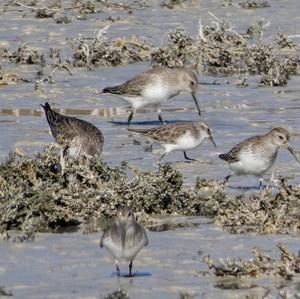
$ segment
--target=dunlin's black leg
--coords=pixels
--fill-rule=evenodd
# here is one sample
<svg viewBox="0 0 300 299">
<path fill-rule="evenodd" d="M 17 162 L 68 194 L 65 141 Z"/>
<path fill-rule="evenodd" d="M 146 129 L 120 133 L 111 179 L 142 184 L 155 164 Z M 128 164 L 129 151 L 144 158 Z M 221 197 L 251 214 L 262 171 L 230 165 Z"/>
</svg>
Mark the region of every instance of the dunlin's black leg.
<svg viewBox="0 0 300 299">
<path fill-rule="evenodd" d="M 132 260 L 129 265 L 129 275 L 131 278 L 132 274 Z"/>
<path fill-rule="evenodd" d="M 198 161 L 198 160 L 191 158 L 187 156 L 186 151 L 183 151 L 184 155 L 184 157 L 186 160 L 193 161 Z"/>
<path fill-rule="evenodd" d="M 165 157 L 166 153 L 165 153 L 161 155 L 159 159 L 159 162 L 161 162 L 164 157 Z"/>
<path fill-rule="evenodd" d="M 164 125 L 166 125 L 166 124 L 161 115 L 160 113 L 158 116 L 159 121 Z"/>
<path fill-rule="evenodd" d="M 225 177 L 223 182 L 224 184 L 228 182 L 228 181 L 231 176 L 232 175 L 229 175 Z"/>
<path fill-rule="evenodd" d="M 120 277 L 120 270 L 117 262 L 116 265 L 117 276 Z"/>
<path fill-rule="evenodd" d="M 263 178 L 259 178 L 259 189 L 262 193 L 263 189 Z"/>
<path fill-rule="evenodd" d="M 132 120 L 134 114 L 134 110 L 133 109 L 130 113 L 130 114 L 127 121 L 127 125 L 129 126 Z"/>
</svg>

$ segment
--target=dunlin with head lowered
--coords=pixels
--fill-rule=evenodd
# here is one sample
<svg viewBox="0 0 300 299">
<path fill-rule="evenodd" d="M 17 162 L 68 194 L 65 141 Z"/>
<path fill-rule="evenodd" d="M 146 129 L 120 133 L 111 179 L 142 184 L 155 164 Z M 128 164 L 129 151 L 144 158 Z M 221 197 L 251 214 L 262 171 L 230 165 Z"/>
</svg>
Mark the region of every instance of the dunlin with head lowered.
<svg viewBox="0 0 300 299">
<path fill-rule="evenodd" d="M 132 264 L 134 259 L 138 253 L 143 247 L 148 245 L 148 239 L 145 231 L 142 225 L 139 224 L 136 220 L 132 209 L 126 206 L 121 206 L 117 208 L 117 214 L 115 220 L 113 224 L 108 230 L 104 232 L 100 242 L 100 247 L 104 247 L 108 249 L 108 250 L 115 259 L 116 269 L 119 277 L 120 275 L 119 261 L 125 261 L 129 262 L 129 276 L 132 276 Z"/>
<path fill-rule="evenodd" d="M 143 135 L 159 142 L 165 149 L 165 151 L 162 155 L 159 160 L 160 160 L 168 153 L 172 151 L 184 151 L 184 157 L 188 160 L 196 160 L 187 157 L 186 150 L 195 148 L 201 145 L 205 139 L 209 139 L 214 146 L 216 147 L 215 143 L 212 136 L 211 130 L 208 125 L 204 122 L 186 122 L 184 123 L 180 123 L 168 125 L 164 125 L 156 128 L 144 129 L 138 129 L 128 128 L 129 131 L 135 132 Z"/>
<path fill-rule="evenodd" d="M 159 120 L 164 124 L 161 114 L 161 103 L 177 95 L 181 92 L 187 92 L 191 94 L 196 105 L 199 115 L 201 114 L 199 105 L 197 99 L 196 94 L 198 83 L 196 75 L 190 70 L 186 68 L 162 68 L 160 67 L 151 69 L 140 74 L 120 85 L 111 87 L 104 88 L 102 92 L 116 95 L 129 102 L 132 108 L 131 112 L 128 118 L 128 126 L 130 123 L 136 110 L 143 107 L 152 106 L 157 107 L 157 111 L 159 115 Z"/>
<path fill-rule="evenodd" d="M 235 175 L 253 175 L 259 177 L 259 188 L 262 189 L 263 179 L 263 175 L 272 167 L 275 162 L 279 148 L 282 147 L 288 149 L 289 151 L 294 157 L 296 161 L 300 163 L 293 149 L 288 143 L 290 138 L 288 131 L 286 129 L 279 127 L 271 129 L 267 134 L 251 137 L 234 146 L 228 153 L 219 155 L 220 159 L 227 161 L 231 170 Z M 226 182 L 232 175 L 229 175 L 225 179 Z"/>
<path fill-rule="evenodd" d="M 53 136 L 55 140 L 60 146 L 60 158 L 61 170 L 64 174 L 65 166 L 65 159 L 67 156 L 71 158 L 75 159 L 83 155 L 87 157 L 98 155 L 102 152 L 102 150 L 104 139 L 102 134 L 98 128 L 92 124 L 86 121 L 73 117 L 63 115 L 52 110 L 49 104 L 46 101 L 45 105 L 40 105 L 44 108 L 47 120 Z"/>
</svg>

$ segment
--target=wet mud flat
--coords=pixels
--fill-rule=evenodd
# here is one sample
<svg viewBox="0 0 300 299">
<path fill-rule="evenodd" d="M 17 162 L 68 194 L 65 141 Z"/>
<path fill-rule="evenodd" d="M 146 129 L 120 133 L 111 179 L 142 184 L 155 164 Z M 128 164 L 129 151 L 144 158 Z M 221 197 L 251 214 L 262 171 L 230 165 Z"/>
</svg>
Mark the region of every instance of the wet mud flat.
<svg viewBox="0 0 300 299">
<path fill-rule="evenodd" d="M 103 1 L 22 1 L 2 2 L 0 24 L 1 87 L 0 104 L 0 189 L 1 239 L 0 295 L 21 298 L 288 298 L 299 298 L 299 168 L 283 150 L 275 167 L 275 186 L 261 195 L 256 188 L 257 179 L 235 178 L 228 186 L 222 183 L 228 172 L 227 166 L 220 163 L 217 156 L 241 140 L 275 126 L 283 126 L 291 132 L 293 147 L 299 151 L 299 31 L 298 1 L 281 2 L 263 1 L 129 1 L 122 3 Z M 98 94 L 102 87 L 120 83 L 151 66 L 178 66 L 191 65 L 200 78 L 199 93 L 204 120 L 210 124 L 219 147 L 214 152 L 208 143 L 191 152 L 192 156 L 201 157 L 202 163 L 182 163 L 182 153 L 174 153 L 167 158 L 167 164 L 157 164 L 159 147 L 142 138 L 128 134 L 125 123 L 128 115 L 126 104 L 118 99 Z M 48 145 L 52 140 L 40 104 L 48 101 L 61 113 L 78 116 L 97 125 L 106 137 L 102 159 L 70 161 L 66 175 L 62 176 L 57 172 L 58 152 L 54 145 Z M 150 246 L 141 251 L 134 264 L 135 278 L 115 277 L 113 262 L 106 251 L 98 249 L 101 231 L 109 224 L 119 203 L 130 203 L 149 232 Z M 183 94 L 163 105 L 163 115 L 168 123 L 199 119 L 191 100 Z M 159 125 L 154 110 L 146 109 L 138 112 L 133 124 L 138 127 Z M 123 264 L 122 273 L 127 270 Z"/>
<path fill-rule="evenodd" d="M 99 248 L 100 234 L 67 233 L 63 234 L 37 234 L 34 242 L 17 243 L 7 242 L 1 242 L 1 285 L 16 298 L 169 298 L 265 298 L 295 298 L 299 291 L 299 276 L 291 271 L 287 272 L 292 276 L 287 278 L 280 275 L 280 269 L 292 270 L 288 262 L 280 264 L 280 253 L 275 244 L 282 242 L 294 253 L 299 249 L 297 236 L 285 235 L 258 236 L 250 235 L 237 235 L 229 234 L 214 226 L 207 223 L 207 219 L 198 219 L 199 227 L 195 228 L 184 228 L 170 231 L 158 232 L 148 232 L 150 246 L 142 250 L 136 259 L 133 266 L 134 277 L 130 278 L 126 277 L 117 278 L 113 261 L 106 251 Z M 238 277 L 228 275 L 216 276 L 213 269 L 209 270 L 207 265 L 203 260 L 209 255 L 218 265 L 223 262 L 219 258 L 240 258 L 245 261 L 254 260 L 252 249 L 258 245 L 273 261 L 261 261 L 267 266 L 270 262 L 274 267 L 274 272 L 255 276 L 250 274 Z M 121 265 L 121 273 L 126 275 L 128 270 L 127 265 Z M 115 292 L 121 288 L 122 292 Z"/>
</svg>

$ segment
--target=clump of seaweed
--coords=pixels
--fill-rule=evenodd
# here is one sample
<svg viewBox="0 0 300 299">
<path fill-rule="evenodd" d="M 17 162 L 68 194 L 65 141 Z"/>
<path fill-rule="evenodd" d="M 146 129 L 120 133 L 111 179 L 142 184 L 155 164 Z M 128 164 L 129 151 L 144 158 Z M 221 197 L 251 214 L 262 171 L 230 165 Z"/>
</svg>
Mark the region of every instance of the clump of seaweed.
<svg viewBox="0 0 300 299">
<path fill-rule="evenodd" d="M 7 290 L 4 286 L 0 286 L 0 294 L 1 298 L 3 296 L 7 297 L 5 296 L 13 296 L 13 293 L 11 291 L 7 291 Z"/>
<path fill-rule="evenodd" d="M 69 226 L 85 225 L 90 222 L 98 223 L 102 217 L 110 217 L 114 215 L 116 206 L 123 203 L 132 205 L 135 211 L 145 213 L 197 215 L 201 213 L 203 197 L 197 197 L 193 190 L 185 190 L 183 186 L 182 175 L 167 164 L 161 164 L 156 172 L 143 173 L 125 164 L 112 169 L 104 162 L 98 158 L 69 161 L 67 168 L 63 177 L 58 171 L 58 150 L 56 146 L 48 145 L 43 153 L 38 153 L 35 158 L 26 157 L 8 160 L 0 166 L 0 210 L 1 214 L 0 223 L 0 230 L 33 228 L 37 231 L 59 231 Z M 134 176 L 130 178 L 126 175 L 126 171 L 133 172 Z"/>
<path fill-rule="evenodd" d="M 173 9 L 178 6 L 180 6 L 184 3 L 188 1 L 186 0 L 165 0 L 167 1 L 163 1 L 160 5 L 160 6 L 170 8 L 168 9 Z"/>
<path fill-rule="evenodd" d="M 19 46 L 18 49 L 9 56 L 10 61 L 15 62 L 13 63 L 28 64 L 38 64 L 43 65 L 45 64 L 45 60 L 43 54 L 38 51 L 38 50 L 28 46 L 26 43 Z"/>
<path fill-rule="evenodd" d="M 218 18 L 209 12 L 213 22 L 205 26 L 199 20 L 199 33 L 196 39 L 187 34 L 183 28 L 178 28 L 168 33 L 168 43 L 159 47 L 155 47 L 147 43 L 142 39 L 136 36 L 121 39 L 109 40 L 105 35 L 108 26 L 100 30 L 94 38 L 90 39 L 81 37 L 71 42 L 73 54 L 73 65 L 78 67 L 109 66 L 125 65 L 139 61 L 150 61 L 153 66 L 180 67 L 189 65 L 198 71 L 202 71 L 214 74 L 223 74 L 227 75 L 236 74 L 262 75 L 260 85 L 275 86 L 286 85 L 291 75 L 297 74 L 297 70 L 300 61 L 292 41 L 282 33 L 278 34 L 276 41 L 267 45 L 263 41 L 263 32 L 269 23 L 264 24 L 263 20 L 252 26 L 244 36 L 237 32 L 231 24 Z"/>
<path fill-rule="evenodd" d="M 240 2 L 238 3 L 240 7 L 247 9 L 251 9 L 264 8 L 272 6 L 266 1 L 249 0 L 245 0 L 247 1 Z"/>
<path fill-rule="evenodd" d="M 218 197 L 217 210 L 215 217 L 215 222 L 223 226 L 232 233 L 241 233 L 256 232 L 261 234 L 280 233 L 286 233 L 291 230 L 296 231 L 300 231 L 300 191 L 299 186 L 294 186 L 288 185 L 285 179 L 281 179 L 279 191 L 274 194 L 270 192 L 266 192 L 264 196 L 261 196 L 253 194 L 248 199 L 241 196 L 234 198 L 228 197 L 223 201 L 220 202 Z"/>
<path fill-rule="evenodd" d="M 38 18 L 51 18 L 55 15 L 55 11 L 51 10 L 46 9 L 48 8 L 40 8 L 42 9 L 37 9 L 36 12 L 35 17 Z"/>
<path fill-rule="evenodd" d="M 185 291 L 181 292 L 180 291 L 179 298 L 180 299 L 192 299 L 197 296 L 195 295 Z"/>
<path fill-rule="evenodd" d="M 181 67 L 187 64 L 191 64 L 195 60 L 198 53 L 197 45 L 193 39 L 185 33 L 184 29 L 178 27 L 175 31 L 171 31 L 168 35 L 169 43 L 167 46 L 163 46 L 158 48 L 154 48 L 151 53 L 151 59 L 153 66 Z"/>
<path fill-rule="evenodd" d="M 244 37 L 234 30 L 232 26 L 228 23 L 220 20 L 210 12 L 210 14 L 214 19 L 213 25 L 203 26 L 200 22 L 199 35 L 200 42 L 199 45 L 199 59 L 198 64 L 202 65 L 205 70 L 211 73 L 216 74 L 222 73 L 227 74 L 239 73 L 262 74 L 261 84 L 273 86 L 285 85 L 290 76 L 296 73 L 299 62 L 299 57 L 290 55 L 288 57 L 285 52 L 280 52 L 280 49 L 274 44 L 265 45 L 262 40 L 263 24 L 260 22 L 260 28 L 257 32 L 259 35 L 257 43 L 252 45 Z"/>
<path fill-rule="evenodd" d="M 32 231 L 27 230 L 27 231 L 20 233 L 22 234 L 18 233 L 5 232 L 3 236 L 3 240 L 8 241 L 9 241 L 17 243 L 30 242 L 35 240 L 34 229 L 30 230 Z"/>
<path fill-rule="evenodd" d="M 270 64 L 270 66 L 263 71 L 263 75 L 260 81 L 260 84 L 268 86 L 283 86 L 287 84 L 288 80 L 292 74 L 296 74 L 296 73 L 298 62 L 296 59 L 292 58 L 288 58 L 282 61 L 275 57 L 275 58 Z"/>
<path fill-rule="evenodd" d="M 277 34 L 276 41 L 280 48 L 295 49 L 296 45 L 295 44 L 290 37 L 289 37 L 285 34 L 281 32 L 280 32 Z"/>
<path fill-rule="evenodd" d="M 12 71 L 8 71 L 2 68 L 1 64 L 0 66 L 0 86 L 3 85 L 17 84 L 18 83 L 28 82 L 29 81 L 23 78 L 16 73 Z"/>
<path fill-rule="evenodd" d="M 124 65 L 135 62 L 144 60 L 146 56 L 144 52 L 149 48 L 144 41 L 141 41 L 135 36 L 128 39 L 118 39 L 111 41 L 105 37 L 105 33 L 109 26 L 107 26 L 99 31 L 96 37 L 90 40 L 87 40 L 81 37 L 72 41 L 73 61 L 73 65 L 77 67 L 86 67 L 90 68 L 93 66 L 108 66 L 112 67 L 113 66 Z"/>
<path fill-rule="evenodd" d="M 126 290 L 122 288 L 121 288 L 119 289 L 118 289 L 108 294 L 101 298 L 106 299 L 130 299 Z"/>
<path fill-rule="evenodd" d="M 239 196 L 229 196 L 226 192 L 226 187 L 222 181 L 198 179 L 195 188 L 184 187 L 181 173 L 166 164 L 159 164 L 158 170 L 153 172 L 143 172 L 125 163 L 113 168 L 108 166 L 101 158 L 97 157 L 91 159 L 69 160 L 64 175 L 59 174 L 58 149 L 55 145 L 48 145 L 43 153 L 39 153 L 33 158 L 22 155 L 19 159 L 13 156 L 0 166 L 0 231 L 14 229 L 21 230 L 29 235 L 36 231 L 61 231 L 71 226 L 84 228 L 86 232 L 99 230 L 105 223 L 105 219 L 113 217 L 115 213 L 115 207 L 120 204 L 130 204 L 148 227 L 153 227 L 153 221 L 147 215 L 155 214 L 176 215 L 200 215 L 213 218 L 215 223 L 223 227 L 232 233 L 256 232 L 261 234 L 276 233 L 286 233 L 291 230 L 300 231 L 300 186 L 289 186 L 285 179 L 281 179 L 281 185 L 277 192 L 266 192 L 262 197 L 252 193 L 249 198 L 243 195 Z M 173 226 L 163 226 L 153 229 L 167 229 Z"/>
<path fill-rule="evenodd" d="M 292 279 L 295 274 L 300 273 L 300 252 L 296 255 L 292 254 L 283 244 L 280 243 L 276 246 L 279 248 L 281 255 L 279 260 L 272 258 L 267 254 L 258 248 L 253 248 L 254 259 L 249 260 L 245 260 L 234 258 L 220 258 L 219 263 L 215 263 L 211 257 L 209 256 L 204 257 L 204 262 L 206 262 L 209 268 L 213 270 L 213 271 L 216 276 L 229 276 L 240 277 L 244 276 L 257 277 L 265 275 L 274 276 L 278 276 L 288 280 Z"/>
</svg>

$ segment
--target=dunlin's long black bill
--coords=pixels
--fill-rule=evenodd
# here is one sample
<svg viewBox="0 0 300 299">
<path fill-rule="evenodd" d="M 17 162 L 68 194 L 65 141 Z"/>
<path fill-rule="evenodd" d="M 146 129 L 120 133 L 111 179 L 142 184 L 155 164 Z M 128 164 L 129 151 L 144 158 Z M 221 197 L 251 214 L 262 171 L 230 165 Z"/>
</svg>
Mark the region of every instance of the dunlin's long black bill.
<svg viewBox="0 0 300 299">
<path fill-rule="evenodd" d="M 209 141 L 213 144 L 215 148 L 217 148 L 216 144 L 211 134 L 209 137 Z"/>
<path fill-rule="evenodd" d="M 289 145 L 287 148 L 288 150 L 293 156 L 298 163 L 300 163 L 300 161 L 297 156 L 295 152 L 291 146 Z"/>
<path fill-rule="evenodd" d="M 196 105 L 198 112 L 199 115 L 201 115 L 201 112 L 199 104 L 196 96 L 195 93 L 192 93 L 192 96 Z"/>
</svg>

